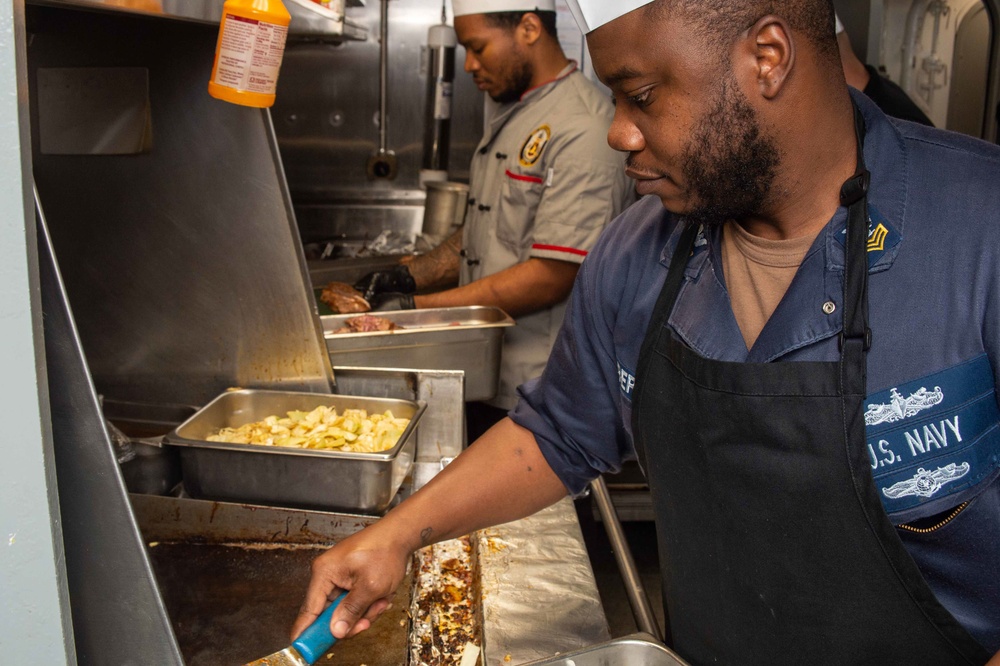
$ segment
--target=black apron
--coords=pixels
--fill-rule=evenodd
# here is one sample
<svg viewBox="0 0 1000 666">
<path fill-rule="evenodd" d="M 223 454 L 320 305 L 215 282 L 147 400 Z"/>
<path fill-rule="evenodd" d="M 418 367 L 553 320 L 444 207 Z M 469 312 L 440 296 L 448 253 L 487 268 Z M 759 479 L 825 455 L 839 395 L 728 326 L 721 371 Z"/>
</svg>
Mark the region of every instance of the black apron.
<svg viewBox="0 0 1000 666">
<path fill-rule="evenodd" d="M 649 480 L 656 517 L 665 604 L 674 649 L 693 664 L 928 664 L 984 664 L 990 656 L 936 599 L 887 518 L 872 478 L 865 443 L 866 352 L 871 340 L 867 324 L 867 172 L 862 158 L 863 122 L 858 111 L 858 174 L 843 185 L 840 201 L 849 207 L 841 360 L 834 362 L 733 363 L 703 359 L 673 335 L 667 323 L 681 286 L 697 230 L 684 230 L 642 347 L 633 410 L 633 430 L 638 456 Z"/>
</svg>

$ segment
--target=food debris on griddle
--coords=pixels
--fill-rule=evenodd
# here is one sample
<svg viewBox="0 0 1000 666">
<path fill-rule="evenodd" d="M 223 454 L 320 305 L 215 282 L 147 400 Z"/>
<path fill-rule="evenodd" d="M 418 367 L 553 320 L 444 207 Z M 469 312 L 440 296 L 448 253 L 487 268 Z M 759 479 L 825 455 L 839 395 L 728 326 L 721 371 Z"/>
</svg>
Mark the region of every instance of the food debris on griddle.
<svg viewBox="0 0 1000 666">
<path fill-rule="evenodd" d="M 410 644 L 411 666 L 459 666 L 469 643 L 477 644 L 480 633 L 480 624 L 477 612 L 470 537 L 466 536 L 424 548 L 415 555 L 416 561 L 415 590 L 411 606 L 412 623 Z"/>
</svg>

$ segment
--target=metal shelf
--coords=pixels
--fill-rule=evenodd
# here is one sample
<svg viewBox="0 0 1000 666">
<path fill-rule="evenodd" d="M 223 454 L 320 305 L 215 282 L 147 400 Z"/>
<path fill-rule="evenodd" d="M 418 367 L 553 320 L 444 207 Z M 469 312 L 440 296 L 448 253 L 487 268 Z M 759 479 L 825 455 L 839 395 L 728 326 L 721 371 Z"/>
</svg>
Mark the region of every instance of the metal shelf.
<svg viewBox="0 0 1000 666">
<path fill-rule="evenodd" d="M 342 39 L 361 40 L 367 40 L 367 29 L 353 22 L 341 12 L 336 12 L 323 7 L 312 0 L 282 0 L 292 16 L 289 34 L 291 38 L 302 37 L 320 39 L 333 38 L 338 36 Z M 347 7 L 364 7 L 363 0 L 352 0 L 345 3 Z"/>
<path fill-rule="evenodd" d="M 27 0 L 32 4 L 126 13 L 160 18 L 186 20 L 217 25 L 221 19 L 224 0 Z M 289 32 L 290 38 L 304 38 L 324 41 L 367 40 L 368 30 L 340 12 L 331 11 L 310 0 L 282 0 L 292 17 Z M 345 0 L 346 7 L 363 7 L 365 0 Z"/>
</svg>

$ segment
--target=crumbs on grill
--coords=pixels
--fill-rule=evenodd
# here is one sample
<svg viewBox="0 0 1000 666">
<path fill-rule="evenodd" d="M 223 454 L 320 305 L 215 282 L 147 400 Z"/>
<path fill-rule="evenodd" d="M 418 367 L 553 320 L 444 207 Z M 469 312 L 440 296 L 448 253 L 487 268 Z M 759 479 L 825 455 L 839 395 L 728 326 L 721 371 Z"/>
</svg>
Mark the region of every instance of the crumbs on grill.
<svg viewBox="0 0 1000 666">
<path fill-rule="evenodd" d="M 411 603 L 410 666 L 459 666 L 466 643 L 479 644 L 481 633 L 471 540 L 468 536 L 425 547 L 414 555 L 414 592 Z"/>
</svg>

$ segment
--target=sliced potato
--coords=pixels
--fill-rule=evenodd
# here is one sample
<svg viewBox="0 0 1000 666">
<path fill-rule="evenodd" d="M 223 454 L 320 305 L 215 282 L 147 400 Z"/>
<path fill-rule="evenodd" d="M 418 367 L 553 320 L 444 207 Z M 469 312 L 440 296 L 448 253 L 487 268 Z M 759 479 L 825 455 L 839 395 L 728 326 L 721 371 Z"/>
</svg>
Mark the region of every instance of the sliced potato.
<svg viewBox="0 0 1000 666">
<path fill-rule="evenodd" d="M 389 409 L 381 414 L 369 414 L 364 409 L 345 409 L 343 414 L 338 415 L 334 407 L 321 406 L 309 412 L 298 410 L 289 411 L 286 417 L 272 416 L 235 428 L 223 428 L 218 433 L 206 437 L 208 441 L 331 450 L 335 449 L 358 452 L 380 452 L 393 448 L 409 423 L 409 419 L 395 417 Z"/>
</svg>

